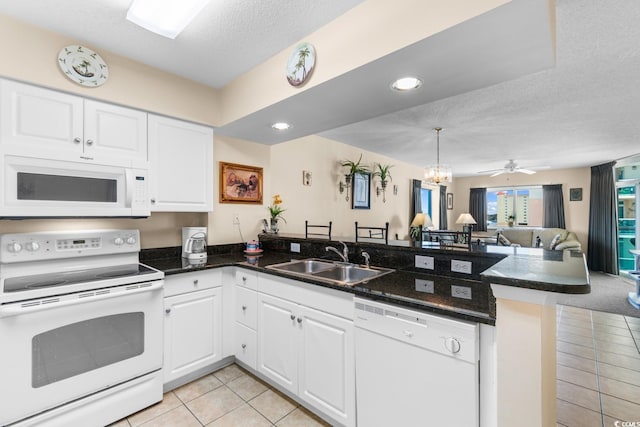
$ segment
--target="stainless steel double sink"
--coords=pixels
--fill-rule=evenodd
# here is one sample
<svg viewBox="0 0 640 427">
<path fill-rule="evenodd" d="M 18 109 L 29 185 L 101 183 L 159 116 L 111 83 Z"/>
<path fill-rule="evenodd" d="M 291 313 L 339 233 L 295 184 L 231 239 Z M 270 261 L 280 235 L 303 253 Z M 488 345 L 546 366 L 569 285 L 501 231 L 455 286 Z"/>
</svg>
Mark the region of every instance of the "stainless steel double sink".
<svg viewBox="0 0 640 427">
<path fill-rule="evenodd" d="M 376 278 L 394 271 L 393 269 L 362 266 L 355 264 L 340 262 L 334 262 L 327 260 L 312 258 L 307 259 L 293 260 L 288 262 L 267 266 L 266 268 L 288 273 L 299 276 L 341 285 L 352 286 Z"/>
</svg>

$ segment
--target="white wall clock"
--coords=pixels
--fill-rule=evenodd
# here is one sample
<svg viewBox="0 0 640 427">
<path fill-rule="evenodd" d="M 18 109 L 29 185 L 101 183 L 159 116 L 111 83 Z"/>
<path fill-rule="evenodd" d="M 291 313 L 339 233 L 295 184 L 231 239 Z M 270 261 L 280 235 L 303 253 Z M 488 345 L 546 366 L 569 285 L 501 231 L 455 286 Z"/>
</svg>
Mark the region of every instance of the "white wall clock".
<svg viewBox="0 0 640 427">
<path fill-rule="evenodd" d="M 293 50 L 289 58 L 286 71 L 287 75 L 287 79 L 290 84 L 297 87 L 302 85 L 311 75 L 314 69 L 316 56 L 314 47 L 309 43 L 302 43 Z"/>
<path fill-rule="evenodd" d="M 59 52 L 58 61 L 60 68 L 67 77 L 74 82 L 87 87 L 98 87 L 105 83 L 108 78 L 108 67 L 104 60 L 98 54 L 87 48 L 79 45 L 70 45 L 65 47 Z"/>
</svg>

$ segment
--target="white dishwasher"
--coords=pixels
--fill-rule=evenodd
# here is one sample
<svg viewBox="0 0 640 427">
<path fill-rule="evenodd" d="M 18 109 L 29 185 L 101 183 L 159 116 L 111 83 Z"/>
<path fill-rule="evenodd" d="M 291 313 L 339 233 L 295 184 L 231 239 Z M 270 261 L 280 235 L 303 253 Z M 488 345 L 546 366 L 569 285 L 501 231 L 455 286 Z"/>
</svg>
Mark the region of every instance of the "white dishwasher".
<svg viewBox="0 0 640 427">
<path fill-rule="evenodd" d="M 355 297 L 355 334 L 357 413 L 357 423 L 358 427 L 418 426 L 477 427 L 479 423 L 479 330 L 477 323 L 464 322 Z"/>
</svg>

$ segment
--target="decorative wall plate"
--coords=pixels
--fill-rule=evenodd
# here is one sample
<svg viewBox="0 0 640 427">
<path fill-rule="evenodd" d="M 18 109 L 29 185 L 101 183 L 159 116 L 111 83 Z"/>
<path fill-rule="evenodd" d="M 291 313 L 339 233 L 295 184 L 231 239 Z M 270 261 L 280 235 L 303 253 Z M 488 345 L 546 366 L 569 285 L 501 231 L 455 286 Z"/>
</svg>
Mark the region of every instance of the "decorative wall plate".
<svg viewBox="0 0 640 427">
<path fill-rule="evenodd" d="M 312 74 L 315 64 L 315 48 L 309 43 L 305 42 L 297 46 L 292 52 L 289 58 L 286 71 L 287 75 L 287 79 L 290 84 L 297 87 L 302 85 Z"/>
<path fill-rule="evenodd" d="M 87 48 L 79 45 L 70 45 L 65 47 L 59 52 L 58 59 L 59 66 L 65 75 L 71 80 L 81 85 L 89 87 L 98 87 L 105 83 L 108 78 L 108 67 L 104 60 L 98 54 Z"/>
</svg>

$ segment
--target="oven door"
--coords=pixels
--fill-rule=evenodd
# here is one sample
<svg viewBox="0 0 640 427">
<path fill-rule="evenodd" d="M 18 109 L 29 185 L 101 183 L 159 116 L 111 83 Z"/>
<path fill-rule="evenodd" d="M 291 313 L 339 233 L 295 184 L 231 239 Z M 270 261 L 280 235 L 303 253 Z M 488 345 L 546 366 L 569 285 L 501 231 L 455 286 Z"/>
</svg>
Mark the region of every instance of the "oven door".
<svg viewBox="0 0 640 427">
<path fill-rule="evenodd" d="M 83 216 L 104 217 L 144 217 L 150 214 L 147 193 L 147 170 L 130 168 L 4 155 L 3 160 L 4 172 L 2 178 L 0 205 L 0 217 L 79 217 Z"/>
<path fill-rule="evenodd" d="M 0 425 L 11 423 L 159 369 L 162 365 L 162 292 L 163 280 L 122 286 L 80 293 L 0 305 L 0 367 L 2 374 L 0 384 L 0 401 L 4 402 L 0 417 Z"/>
</svg>

